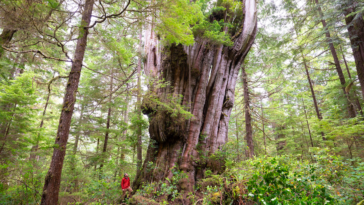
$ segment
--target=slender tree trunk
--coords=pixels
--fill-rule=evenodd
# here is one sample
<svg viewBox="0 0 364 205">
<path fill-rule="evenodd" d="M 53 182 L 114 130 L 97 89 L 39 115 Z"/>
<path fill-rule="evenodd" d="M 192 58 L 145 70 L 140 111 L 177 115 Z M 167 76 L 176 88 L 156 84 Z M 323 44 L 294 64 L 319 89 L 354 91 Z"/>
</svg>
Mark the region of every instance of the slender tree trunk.
<svg viewBox="0 0 364 205">
<path fill-rule="evenodd" d="M 134 188 L 138 188 L 143 181 L 158 181 L 173 177 L 173 168 L 183 171 L 188 177 L 180 180 L 180 187 L 185 194 L 192 191 L 197 180 L 203 177 L 206 167 L 216 173 L 224 171 L 224 156 L 223 147 L 227 140 L 228 123 L 234 102 L 234 92 L 239 70 L 254 40 L 257 31 L 256 14 L 256 5 L 254 0 L 246 0 L 242 7 L 246 17 L 241 24 L 243 28 L 238 32 L 233 40 L 234 45 L 229 47 L 209 44 L 206 40 L 196 38 L 196 43 L 190 46 L 174 45 L 167 47 L 160 46 L 155 35 L 148 36 L 146 44 L 147 60 L 144 68 L 147 75 L 156 80 L 164 79 L 172 85 L 154 90 L 161 102 L 169 104 L 173 100 L 181 96 L 180 106 L 187 107 L 191 103 L 191 112 L 193 116 L 190 120 L 184 118 L 183 114 L 172 115 L 165 110 L 161 106 L 157 107 L 145 102 L 143 106 L 143 112 L 149 116 L 150 121 L 149 132 L 151 138 L 142 170 L 137 176 Z M 152 163 L 156 166 L 153 170 L 147 169 L 147 165 Z M 217 150 L 219 154 L 213 155 Z"/>
<path fill-rule="evenodd" d="M 265 155 L 267 154 L 266 143 L 265 128 L 264 118 L 263 103 L 263 98 L 261 98 L 261 110 L 262 124 L 262 128 L 264 143 Z"/>
<path fill-rule="evenodd" d="M 363 113 L 362 108 L 360 103 L 359 98 L 355 89 L 354 91 L 353 95 L 354 93 L 355 103 L 358 111 L 363 117 Z M 347 63 L 343 50 L 341 49 L 343 60 L 344 60 L 347 72 L 350 79 L 351 81 L 352 79 L 351 74 L 348 66 Z"/>
<path fill-rule="evenodd" d="M 275 124 L 276 137 L 275 138 L 277 142 L 276 145 L 277 154 L 280 155 L 283 149 L 285 148 L 286 144 L 286 140 L 282 140 L 286 137 L 285 136 L 284 130 L 286 129 L 285 125 L 278 125 L 278 126 Z"/>
<path fill-rule="evenodd" d="M 276 145 L 277 155 L 279 155 L 286 145 L 285 135 L 284 131 L 285 129 L 285 125 L 280 122 L 278 120 L 276 121 L 272 121 L 271 125 L 273 130 L 274 130 Z M 269 100 L 271 103 L 273 99 L 271 98 L 269 98 Z"/>
<path fill-rule="evenodd" d="M 9 135 L 10 129 L 12 122 L 12 121 L 14 117 L 17 105 L 15 102 L 15 105 L 13 107 L 13 112 L 10 120 L 5 124 L 3 125 L 5 125 L 3 131 L 2 129 L 0 134 L 4 135 L 2 140 L 4 141 L 1 146 L 0 149 L 0 155 L 1 155 L 3 151 Z"/>
<path fill-rule="evenodd" d="M 330 50 L 334 60 L 336 70 L 339 77 L 340 82 L 342 86 L 342 89 L 346 98 L 347 98 L 348 108 L 348 114 L 350 118 L 352 118 L 356 116 L 354 108 L 352 104 L 349 99 L 348 95 L 345 90 L 345 85 L 346 83 L 344 75 L 341 68 L 340 63 L 338 58 L 337 53 L 333 44 L 329 30 L 328 30 L 326 22 L 323 17 L 324 16 L 321 8 L 319 4 L 318 0 L 315 0 L 316 4 L 317 4 L 318 10 L 321 20 L 322 25 L 325 30 L 326 39 L 329 45 Z"/>
<path fill-rule="evenodd" d="M 142 127 L 139 123 L 137 133 L 137 175 L 139 175 L 141 170 L 142 164 Z M 138 80 L 137 84 L 138 88 L 137 104 L 138 106 L 137 111 L 139 122 L 140 124 L 142 120 L 141 101 L 141 57 L 139 57 L 138 62 L 138 67 L 137 65 L 138 73 Z M 142 32 L 140 32 L 139 37 L 139 48 L 142 49 Z"/>
<path fill-rule="evenodd" d="M 342 55 L 346 68 L 346 70 L 350 79 L 352 79 L 350 71 L 345 57 L 344 52 L 341 46 L 340 47 L 340 48 Z"/>
<path fill-rule="evenodd" d="M 322 116 L 319 109 L 315 93 L 315 91 L 314 91 L 311 79 L 308 68 L 307 61 L 304 55 L 303 50 L 302 48 L 298 49 L 300 50 L 301 55 L 305 70 L 311 93 L 314 105 L 317 117 L 320 120 L 322 120 Z M 298 29 L 297 30 L 296 25 L 294 21 L 294 27 L 296 35 L 297 36 L 299 36 Z M 322 131 L 322 136 L 324 139 L 324 134 Z M 292 17 L 293 19 L 293 16 Z"/>
<path fill-rule="evenodd" d="M 6 103 L 0 107 L 0 111 L 3 112 L 8 112 L 13 114 L 9 120 L 4 120 L 0 122 L 0 144 L 1 144 L 1 140 L 5 140 L 4 141 L 3 145 L 1 145 L 0 146 L 0 154 L 1 154 L 6 143 L 6 140 L 8 136 L 8 132 L 12 122 L 17 104 L 7 103 Z M 12 68 L 10 71 L 9 76 L 9 80 L 11 80 L 15 79 L 17 71 L 17 66 L 25 65 L 24 64 L 24 60 L 21 60 L 20 59 L 23 59 L 20 54 L 17 54 Z M 20 60 L 21 61 L 20 64 L 18 64 L 19 60 Z M 12 112 L 11 109 L 14 108 L 14 109 Z"/>
<path fill-rule="evenodd" d="M 39 147 L 40 134 L 42 127 L 43 129 L 44 122 L 44 118 L 46 114 L 47 108 L 48 106 L 51 93 L 50 85 L 48 85 L 48 92 L 46 101 L 43 112 L 42 117 L 42 119 L 40 123 L 39 128 L 40 129 L 37 136 L 36 143 L 33 147 L 32 147 L 30 156 L 30 160 L 34 160 L 37 159 L 38 161 L 38 157 L 36 153 Z"/>
<path fill-rule="evenodd" d="M 304 136 L 305 136 L 304 126 L 300 120 L 301 127 L 302 133 L 301 137 L 302 135 L 302 142 L 304 145 L 305 143 L 307 147 L 307 151 L 308 150 L 310 146 L 307 140 Z"/>
<path fill-rule="evenodd" d="M 236 143 L 237 143 L 236 147 L 237 151 L 236 149 L 237 153 L 237 159 L 238 163 L 240 161 L 240 157 L 239 144 L 239 136 L 238 123 L 237 118 L 238 120 L 238 113 L 237 115 L 236 113 L 235 121 L 235 125 L 236 139 Z M 235 106 L 235 112 L 237 113 L 236 108 Z"/>
<path fill-rule="evenodd" d="M 108 111 L 107 118 L 106 129 L 104 141 L 104 144 L 102 152 L 102 160 L 101 164 L 99 168 L 100 168 L 100 172 L 102 172 L 102 169 L 104 165 L 104 161 L 106 157 L 107 148 L 109 136 L 110 129 L 111 111 L 112 96 L 113 90 L 113 69 L 111 68 L 110 90 L 108 105 Z M 100 176 L 101 178 L 101 175 Z"/>
<path fill-rule="evenodd" d="M 68 139 L 70 128 L 71 120 L 74 108 L 74 104 L 76 100 L 76 95 L 77 91 L 85 52 L 87 43 L 88 29 L 90 22 L 93 8 L 94 0 L 86 0 L 82 16 L 82 20 L 80 30 L 80 35 L 77 42 L 76 49 L 67 85 L 58 128 L 57 135 L 55 142 L 55 146 L 52 159 L 49 170 L 45 178 L 45 182 L 42 195 L 41 204 L 44 205 L 57 204 L 61 179 L 61 176 L 64 158 L 66 151 L 66 147 Z"/>
<path fill-rule="evenodd" d="M 322 116 L 319 110 L 318 104 L 317 102 L 315 93 L 313 87 L 310 75 L 308 69 L 308 67 L 305 61 L 304 59 L 304 61 L 305 69 L 307 77 L 308 82 L 310 87 L 311 93 L 313 100 L 316 113 L 318 120 L 320 121 L 322 120 Z M 325 133 L 321 132 L 322 138 L 324 140 L 326 140 L 324 136 L 324 134 Z"/>
<path fill-rule="evenodd" d="M 73 155 L 76 155 L 77 153 L 78 146 L 79 142 L 79 138 L 81 133 L 81 128 L 83 125 L 83 114 L 85 107 L 82 103 L 81 107 L 80 116 L 78 124 L 78 128 L 77 133 L 75 137 L 75 142 L 73 148 Z"/>
<path fill-rule="evenodd" d="M 98 156 L 99 151 L 99 147 L 100 141 L 98 137 L 96 147 L 96 156 Z M 97 168 L 97 163 L 95 163 L 94 171 L 95 170 L 96 172 Z"/>
<path fill-rule="evenodd" d="M 116 160 L 116 166 L 114 174 L 114 182 L 116 181 L 119 170 L 120 159 L 119 155 L 120 157 L 120 151 L 121 151 L 119 146 L 117 147 Z M 120 136 L 116 135 L 115 138 L 116 139 L 119 141 L 121 141 Z"/>
<path fill-rule="evenodd" d="M 75 142 L 73 148 L 73 154 L 71 162 L 71 165 L 72 173 L 75 174 L 75 169 L 77 165 L 76 164 L 76 157 L 79 141 L 81 130 L 81 129 L 83 125 L 83 114 L 85 107 L 84 103 L 83 105 L 82 103 L 80 113 L 80 117 L 78 123 L 77 132 L 75 138 Z M 79 188 L 79 184 L 78 177 L 77 174 L 74 180 L 74 192 L 78 192 Z"/>
<path fill-rule="evenodd" d="M 125 101 L 126 103 L 126 108 L 124 112 L 124 122 L 126 127 L 123 133 L 123 140 L 125 140 L 127 136 L 128 121 L 129 121 L 128 117 L 129 109 L 129 96 L 127 93 Z M 122 151 L 127 147 L 120 147 L 121 150 L 120 155 L 120 161 L 123 162 L 125 158 L 125 153 Z M 127 89 L 129 89 L 129 84 L 127 84 Z M 125 170 L 121 167 L 119 167 L 123 170 Z"/>
<path fill-rule="evenodd" d="M 303 97 L 302 100 L 304 111 L 306 121 L 307 125 L 307 127 L 309 134 L 310 138 L 311 146 L 314 147 L 312 136 L 308 120 L 306 109 L 305 107 Z"/>
<path fill-rule="evenodd" d="M 345 19 L 350 39 L 351 45 L 353 52 L 357 71 L 359 82 L 360 82 L 363 99 L 364 99 L 364 23 L 363 16 L 362 12 L 352 15 L 348 15 L 358 10 L 357 6 L 355 3 L 354 5 L 350 5 L 348 8 L 344 10 L 344 14 L 346 15 Z"/>
<path fill-rule="evenodd" d="M 250 106 L 250 100 L 248 82 L 246 71 L 244 65 L 242 68 L 242 73 L 244 92 L 244 102 L 245 118 L 246 138 L 248 148 L 249 146 L 248 156 L 249 158 L 253 158 L 254 156 L 254 150 L 253 137 L 252 122 Z"/>
</svg>

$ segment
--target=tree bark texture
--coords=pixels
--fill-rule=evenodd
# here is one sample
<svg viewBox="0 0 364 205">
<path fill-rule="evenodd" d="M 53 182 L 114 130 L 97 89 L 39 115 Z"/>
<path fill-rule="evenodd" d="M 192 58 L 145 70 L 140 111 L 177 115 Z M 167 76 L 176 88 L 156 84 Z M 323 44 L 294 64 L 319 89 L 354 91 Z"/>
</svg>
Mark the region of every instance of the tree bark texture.
<svg viewBox="0 0 364 205">
<path fill-rule="evenodd" d="M 196 181 L 204 176 L 204 170 L 209 169 L 216 173 L 224 171 L 223 146 L 227 142 L 228 124 L 232 108 L 234 104 L 234 92 L 239 70 L 256 36 L 257 28 L 256 4 L 254 0 L 246 0 L 242 6 L 245 16 L 241 23 L 242 27 L 233 40 L 234 45 L 230 47 L 221 45 L 213 45 L 206 40 L 196 39 L 196 43 L 190 46 L 174 45 L 161 47 L 152 31 L 146 38 L 146 53 L 145 74 L 160 80 L 164 79 L 171 84 L 156 91 L 158 99 L 162 102 L 168 102 L 171 96 L 176 98 L 181 96 L 180 104 L 190 110 L 193 116 L 190 120 L 174 116 L 162 109 L 154 110 L 149 107 L 147 103 L 143 103 L 143 112 L 149 116 L 150 124 L 149 129 L 150 141 L 142 171 L 138 174 L 134 183 L 134 188 L 138 188 L 142 182 L 163 180 L 173 176 L 173 169 L 181 170 L 188 176 L 180 181 L 180 189 L 187 192 L 192 190 Z"/>
<path fill-rule="evenodd" d="M 58 202 L 58 197 L 61 179 L 62 170 L 70 128 L 71 120 L 73 114 L 74 106 L 76 99 L 76 95 L 79 83 L 81 73 L 82 65 L 87 44 L 88 28 L 91 18 L 93 8 L 94 0 L 86 0 L 85 3 L 80 30 L 80 35 L 77 42 L 74 58 L 69 76 L 68 82 L 66 86 L 66 91 L 63 103 L 55 145 L 53 154 L 52 159 L 49 170 L 45 178 L 45 182 L 42 195 L 41 204 L 44 205 L 56 205 Z"/>
<path fill-rule="evenodd" d="M 248 156 L 249 158 L 253 158 L 254 156 L 254 152 L 253 135 L 252 122 L 250 106 L 250 100 L 248 84 L 247 76 L 245 68 L 245 66 L 243 66 L 242 69 L 242 75 L 244 95 L 244 103 L 245 117 L 246 139 L 248 148 L 249 146 Z"/>
<path fill-rule="evenodd" d="M 348 102 L 348 108 L 347 106 L 349 118 L 352 118 L 356 116 L 355 110 L 353 105 L 352 104 L 349 99 L 349 97 L 345 90 L 346 82 L 344 74 L 343 74 L 337 54 L 336 50 L 331 39 L 331 36 L 329 31 L 327 27 L 327 24 L 323 17 L 324 16 L 321 8 L 319 5 L 319 4 L 318 0 L 315 0 L 316 5 L 318 6 L 318 10 L 321 20 L 322 25 L 325 30 L 326 39 L 329 45 L 330 50 L 334 60 L 336 70 L 339 77 L 340 83 L 341 83 L 343 92 L 346 97 Z"/>
<path fill-rule="evenodd" d="M 353 51 L 356 67 L 358 77 L 361 87 L 362 95 L 364 100 L 364 22 L 362 12 L 358 13 L 354 15 L 348 16 L 351 13 L 356 11 L 356 9 L 354 5 L 343 11 L 346 16 L 346 18 L 345 19 L 350 39 L 351 45 Z"/>
</svg>

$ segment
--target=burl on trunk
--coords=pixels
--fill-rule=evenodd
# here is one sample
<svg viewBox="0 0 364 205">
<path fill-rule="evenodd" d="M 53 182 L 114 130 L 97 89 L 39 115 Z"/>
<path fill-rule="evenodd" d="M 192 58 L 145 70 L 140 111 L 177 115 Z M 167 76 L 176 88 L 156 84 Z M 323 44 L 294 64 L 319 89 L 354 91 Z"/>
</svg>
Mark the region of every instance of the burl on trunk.
<svg viewBox="0 0 364 205">
<path fill-rule="evenodd" d="M 147 101 L 143 106 L 144 113 L 148 115 L 150 122 L 149 132 L 151 138 L 142 170 L 137 176 L 134 182 L 134 188 L 139 188 L 142 182 L 165 180 L 173 176 L 173 169 L 183 171 L 188 177 L 180 181 L 180 188 L 188 192 L 192 190 L 196 181 L 204 176 L 204 170 L 209 169 L 216 173 L 222 172 L 224 168 L 224 155 L 221 151 L 223 146 L 227 141 L 229 120 L 234 101 L 234 92 L 239 70 L 255 38 L 257 30 L 256 0 L 246 0 L 242 6 L 244 14 L 239 31 L 233 37 L 234 46 L 213 45 L 206 40 L 196 39 L 194 45 L 190 46 L 174 45 L 162 47 L 153 32 L 147 32 L 146 42 L 147 58 L 145 64 L 145 73 L 153 79 L 165 80 L 170 86 L 157 89 L 155 93 L 161 102 L 166 102 L 173 97 L 182 96 L 179 104 L 185 107 L 194 115 L 191 119 L 187 120 L 178 116 L 171 115 L 168 111 L 150 108 Z"/>
</svg>

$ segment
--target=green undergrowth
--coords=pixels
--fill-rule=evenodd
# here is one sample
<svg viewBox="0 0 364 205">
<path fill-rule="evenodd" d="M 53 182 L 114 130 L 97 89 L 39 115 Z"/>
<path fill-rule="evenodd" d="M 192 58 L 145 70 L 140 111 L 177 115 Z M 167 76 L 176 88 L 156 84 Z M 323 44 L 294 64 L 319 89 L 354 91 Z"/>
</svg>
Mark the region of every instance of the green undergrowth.
<svg viewBox="0 0 364 205">
<path fill-rule="evenodd" d="M 287 155 L 272 157 L 267 156 L 245 161 L 238 163 L 227 162 L 228 166 L 225 172 L 220 175 L 212 175 L 208 169 L 205 174 L 206 178 L 199 180 L 195 187 L 194 192 L 188 193 L 188 199 L 191 204 L 224 204 L 228 205 L 233 204 L 261 204 L 274 205 L 303 204 L 357 204 L 364 199 L 364 163 L 358 159 L 346 159 L 330 154 L 330 150 L 324 149 L 316 149 L 312 156 L 312 161 L 302 161 L 295 156 L 289 156 Z M 148 184 L 144 184 L 143 189 L 138 190 L 135 196 L 145 200 L 146 198 L 160 204 L 179 204 L 183 198 L 178 186 L 177 179 L 182 178 L 183 172 L 174 172 L 174 180 L 165 183 L 161 182 L 156 182 Z"/>
</svg>

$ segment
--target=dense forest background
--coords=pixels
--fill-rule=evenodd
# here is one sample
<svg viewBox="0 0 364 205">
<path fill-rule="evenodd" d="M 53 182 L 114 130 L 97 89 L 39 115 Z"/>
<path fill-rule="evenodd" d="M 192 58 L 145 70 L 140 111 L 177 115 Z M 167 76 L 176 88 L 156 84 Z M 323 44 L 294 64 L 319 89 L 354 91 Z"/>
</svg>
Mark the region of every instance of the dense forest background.
<svg viewBox="0 0 364 205">
<path fill-rule="evenodd" d="M 364 2 L 360 0 L 280 0 L 241 1 L 237 0 L 155 0 L 151 1 L 121 0 L 0 0 L 0 204 L 61 204 L 255 204 L 356 204 L 364 199 L 364 125 L 363 121 L 364 91 Z M 249 2 L 256 4 L 257 28 L 251 40 L 255 40 L 239 67 L 234 101 L 229 114 L 227 139 L 215 153 L 200 154 L 207 164 L 191 189 L 179 186 L 186 176 L 183 168 L 168 167 L 168 177 L 160 179 L 146 177 L 142 172 L 148 169 L 155 173 L 156 165 L 147 160 L 152 144 L 150 124 L 154 125 L 150 113 L 166 112 L 173 123 L 189 121 L 195 117 L 190 105 L 181 103 L 184 96 L 178 94 L 166 96 L 164 101 L 160 97 L 162 90 L 175 86 L 168 79 L 158 78 L 150 66 L 153 50 L 151 44 L 170 49 L 172 54 L 179 48 L 195 45 L 200 42 L 208 49 L 233 46 L 246 23 Z M 134 196 L 121 202 L 120 180 L 127 172 L 137 188 Z M 217 161 L 221 164 L 222 170 L 208 165 Z M 189 68 L 189 76 L 199 75 L 199 71 Z M 201 133 L 196 150 L 204 146 Z M 172 69 L 177 68 L 179 64 L 172 64 Z M 156 41 L 149 42 L 153 35 Z M 223 102 L 231 102 L 225 97 Z"/>
</svg>

